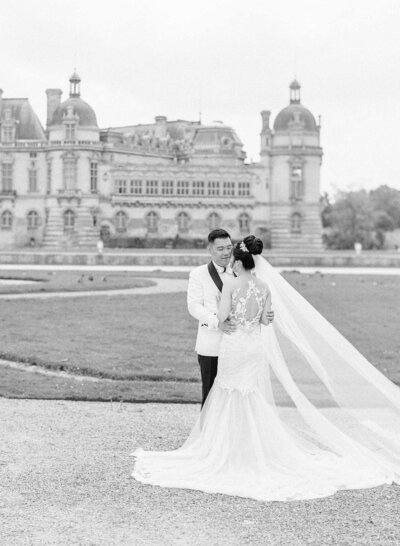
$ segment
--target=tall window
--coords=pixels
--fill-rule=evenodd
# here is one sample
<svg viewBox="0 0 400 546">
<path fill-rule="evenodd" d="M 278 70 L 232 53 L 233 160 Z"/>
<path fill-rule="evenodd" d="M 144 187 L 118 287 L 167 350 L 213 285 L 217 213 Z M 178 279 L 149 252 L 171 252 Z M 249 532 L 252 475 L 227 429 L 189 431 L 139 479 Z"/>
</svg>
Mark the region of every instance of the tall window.
<svg viewBox="0 0 400 546">
<path fill-rule="evenodd" d="M 134 179 L 130 180 L 130 193 L 138 195 L 138 194 L 142 194 L 142 180 L 140 179 Z"/>
<path fill-rule="evenodd" d="M 301 228 L 302 218 L 300 213 L 293 213 L 291 217 L 291 229 L 292 233 L 301 233 Z"/>
<path fill-rule="evenodd" d="M 238 185 L 238 195 L 241 196 L 250 196 L 250 182 L 239 182 Z"/>
<path fill-rule="evenodd" d="M 234 196 L 235 194 L 235 183 L 233 182 L 224 182 L 223 185 L 223 195 L 226 196 Z"/>
<path fill-rule="evenodd" d="M 153 195 L 158 194 L 158 181 L 156 180 L 147 180 L 146 183 L 146 193 L 150 195 Z"/>
<path fill-rule="evenodd" d="M 219 215 L 217 213 L 213 212 L 208 217 L 208 225 L 209 231 L 211 231 L 220 227 L 221 223 L 221 219 Z"/>
<path fill-rule="evenodd" d="M 76 189 L 76 159 L 73 157 L 66 157 L 63 162 L 63 166 L 64 188 L 67 189 Z"/>
<path fill-rule="evenodd" d="M 179 180 L 177 182 L 177 195 L 188 195 L 189 193 L 189 181 L 185 181 Z"/>
<path fill-rule="evenodd" d="M 291 183 L 291 198 L 294 200 L 301 200 L 303 197 L 304 191 L 303 174 L 303 170 L 301 166 L 292 166 Z"/>
<path fill-rule="evenodd" d="M 73 123 L 66 123 L 65 126 L 65 140 L 75 140 L 75 124 Z"/>
<path fill-rule="evenodd" d="M 220 183 L 216 181 L 209 181 L 208 184 L 208 195 L 211 196 L 219 196 L 220 194 Z"/>
<path fill-rule="evenodd" d="M 177 215 L 178 231 L 180 233 L 188 233 L 189 229 L 189 215 L 186 213 L 182 211 Z"/>
<path fill-rule="evenodd" d="M 98 163 L 94 161 L 90 162 L 90 189 L 91 193 L 96 193 L 98 188 Z"/>
<path fill-rule="evenodd" d="M 125 194 L 127 191 L 127 180 L 125 179 L 119 179 L 115 180 L 115 193 L 121 194 Z"/>
<path fill-rule="evenodd" d="M 2 138 L 3 142 L 12 142 L 14 139 L 14 127 L 12 126 L 3 126 L 2 131 Z"/>
<path fill-rule="evenodd" d="M 31 192 L 36 192 L 38 191 L 37 182 L 37 170 L 35 167 L 31 167 L 28 172 L 28 191 Z"/>
<path fill-rule="evenodd" d="M 0 221 L 0 229 L 3 231 L 11 230 L 12 229 L 13 219 L 12 213 L 10 211 L 6 210 L 1 214 Z"/>
<path fill-rule="evenodd" d="M 118 211 L 116 215 L 115 216 L 115 221 L 116 231 L 120 233 L 122 233 L 127 231 L 127 227 L 128 221 L 126 213 L 123 211 Z"/>
<path fill-rule="evenodd" d="M 64 228 L 66 231 L 70 231 L 74 229 L 75 225 L 75 213 L 71 210 L 66 210 L 63 215 L 64 224 Z"/>
<path fill-rule="evenodd" d="M 9 163 L 3 163 L 2 166 L 2 191 L 9 192 L 7 191 L 12 191 L 13 187 L 13 164 Z"/>
<path fill-rule="evenodd" d="M 248 214 L 246 213 L 242 213 L 241 215 L 240 213 L 238 220 L 239 226 L 239 230 L 241 234 L 249 234 L 250 232 L 250 219 Z"/>
<path fill-rule="evenodd" d="M 47 193 L 51 193 L 52 177 L 52 164 L 50 159 L 47 163 Z"/>
<path fill-rule="evenodd" d="M 174 181 L 172 180 L 162 180 L 161 185 L 161 194 L 164 195 L 172 195 L 174 192 Z"/>
<path fill-rule="evenodd" d="M 157 233 L 158 231 L 158 223 L 159 219 L 157 214 L 153 211 L 151 211 L 147 214 L 146 219 L 147 231 L 150 233 Z"/>
<path fill-rule="evenodd" d="M 204 189 L 205 185 L 204 181 L 193 181 L 192 185 L 193 191 L 193 195 L 204 195 Z"/>
<path fill-rule="evenodd" d="M 39 214 L 35 211 L 33 210 L 28 213 L 27 218 L 27 224 L 28 230 L 33 230 L 38 228 L 39 226 Z"/>
</svg>

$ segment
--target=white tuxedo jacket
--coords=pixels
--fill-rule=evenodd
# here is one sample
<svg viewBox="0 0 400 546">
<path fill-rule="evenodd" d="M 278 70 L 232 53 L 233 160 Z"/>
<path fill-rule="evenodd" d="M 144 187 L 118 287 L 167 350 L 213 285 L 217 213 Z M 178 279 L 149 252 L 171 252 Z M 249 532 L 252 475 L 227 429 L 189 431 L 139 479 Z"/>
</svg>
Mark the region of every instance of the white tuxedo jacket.
<svg viewBox="0 0 400 546">
<path fill-rule="evenodd" d="M 211 277 L 208 268 L 208 263 L 192 270 L 189 276 L 187 299 L 188 310 L 191 315 L 199 321 L 198 331 L 195 349 L 198 354 L 205 356 L 218 356 L 222 332 L 218 328 L 218 320 L 216 315 L 221 294 Z M 229 272 L 219 273 L 222 282 L 232 274 Z"/>
</svg>

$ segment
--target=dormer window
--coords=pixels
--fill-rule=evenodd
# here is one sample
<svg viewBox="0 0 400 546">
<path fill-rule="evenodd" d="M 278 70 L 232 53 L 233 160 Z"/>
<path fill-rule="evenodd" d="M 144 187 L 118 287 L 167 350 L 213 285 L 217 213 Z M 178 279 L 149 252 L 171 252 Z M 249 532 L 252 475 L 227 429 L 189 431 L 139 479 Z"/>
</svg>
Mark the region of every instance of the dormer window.
<svg viewBox="0 0 400 546">
<path fill-rule="evenodd" d="M 75 140 L 76 130 L 76 128 L 75 123 L 66 123 L 65 126 L 65 140 Z"/>
</svg>

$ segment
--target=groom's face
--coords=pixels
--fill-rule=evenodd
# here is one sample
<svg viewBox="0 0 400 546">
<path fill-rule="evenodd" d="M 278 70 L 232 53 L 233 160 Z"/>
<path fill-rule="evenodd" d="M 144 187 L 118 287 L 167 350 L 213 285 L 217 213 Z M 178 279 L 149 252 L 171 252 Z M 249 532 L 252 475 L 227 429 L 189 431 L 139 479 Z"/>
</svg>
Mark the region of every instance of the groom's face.
<svg viewBox="0 0 400 546">
<path fill-rule="evenodd" d="M 212 260 L 218 265 L 222 267 L 226 267 L 229 263 L 231 257 L 232 251 L 233 246 L 230 238 L 218 238 L 214 240 L 214 242 L 209 244 L 209 250 Z"/>
</svg>

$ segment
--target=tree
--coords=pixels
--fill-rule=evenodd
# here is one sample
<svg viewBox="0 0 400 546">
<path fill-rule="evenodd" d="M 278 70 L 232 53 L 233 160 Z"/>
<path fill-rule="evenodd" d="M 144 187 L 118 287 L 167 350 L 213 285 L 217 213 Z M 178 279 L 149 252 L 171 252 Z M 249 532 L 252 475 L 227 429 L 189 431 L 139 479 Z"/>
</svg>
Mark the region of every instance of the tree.
<svg viewBox="0 0 400 546">
<path fill-rule="evenodd" d="M 392 220 L 392 227 L 382 228 L 386 231 L 390 231 L 397 228 L 400 228 L 400 191 L 385 185 L 383 185 L 370 192 L 370 197 L 373 210 L 386 213 Z M 390 226 L 389 221 L 386 225 Z"/>
<path fill-rule="evenodd" d="M 324 235 L 325 242 L 329 248 L 338 249 L 349 249 L 354 248 L 354 243 L 359 242 L 366 248 L 373 248 L 376 244 L 372 212 L 369 196 L 365 190 L 351 192 L 341 192 L 334 203 L 326 206 L 322 214 L 324 223 L 327 228 Z"/>
</svg>

